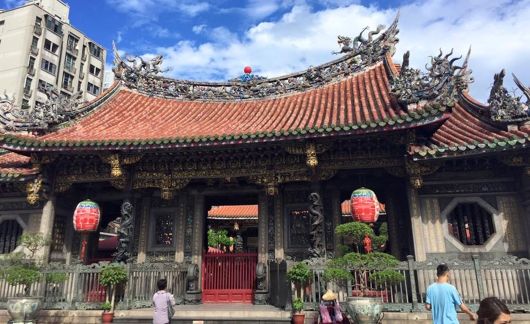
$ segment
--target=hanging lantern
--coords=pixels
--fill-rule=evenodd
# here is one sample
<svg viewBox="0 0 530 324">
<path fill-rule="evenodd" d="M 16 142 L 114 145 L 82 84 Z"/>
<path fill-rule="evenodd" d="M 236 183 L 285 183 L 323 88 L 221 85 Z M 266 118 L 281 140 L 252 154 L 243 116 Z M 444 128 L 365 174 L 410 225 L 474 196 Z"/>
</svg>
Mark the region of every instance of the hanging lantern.
<svg viewBox="0 0 530 324">
<path fill-rule="evenodd" d="M 78 204 L 74 212 L 73 223 L 75 231 L 82 232 L 89 232 L 96 231 L 99 225 L 100 219 L 100 209 L 97 203 L 90 200 L 84 200 Z"/>
<path fill-rule="evenodd" d="M 244 71 L 245 74 L 250 74 L 252 72 L 252 68 L 249 66 L 245 66 L 243 71 Z"/>
<path fill-rule="evenodd" d="M 380 209 L 379 203 L 375 193 L 371 190 L 363 187 L 353 191 L 350 201 L 351 203 L 351 210 L 354 221 L 356 221 L 368 223 L 372 223 L 377 221 L 379 215 Z"/>
<path fill-rule="evenodd" d="M 91 232 L 96 231 L 99 225 L 100 219 L 100 209 L 97 203 L 87 199 L 79 203 L 74 211 L 73 222 L 74 230 L 81 233 L 81 237 L 80 258 L 81 262 L 86 263 L 86 254 L 88 239 L 88 233 Z"/>
</svg>

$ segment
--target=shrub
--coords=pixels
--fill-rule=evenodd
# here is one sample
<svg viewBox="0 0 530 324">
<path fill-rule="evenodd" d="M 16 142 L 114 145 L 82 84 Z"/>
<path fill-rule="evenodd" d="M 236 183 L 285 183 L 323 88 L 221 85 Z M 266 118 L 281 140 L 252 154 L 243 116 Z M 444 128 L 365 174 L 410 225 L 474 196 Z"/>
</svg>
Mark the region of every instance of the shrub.
<svg viewBox="0 0 530 324">
<path fill-rule="evenodd" d="M 110 311 L 113 312 L 114 310 L 115 304 L 116 286 L 119 284 L 124 283 L 128 280 L 127 273 L 124 265 L 116 263 L 112 263 L 104 266 L 101 270 L 99 280 L 100 284 L 104 286 L 109 288 L 111 292 L 111 303 L 110 301 L 111 306 Z"/>
<path fill-rule="evenodd" d="M 292 305 L 293 309 L 295 312 L 296 313 L 301 313 L 304 308 L 304 303 L 301 298 L 296 298 L 298 299 L 293 300 Z"/>
</svg>

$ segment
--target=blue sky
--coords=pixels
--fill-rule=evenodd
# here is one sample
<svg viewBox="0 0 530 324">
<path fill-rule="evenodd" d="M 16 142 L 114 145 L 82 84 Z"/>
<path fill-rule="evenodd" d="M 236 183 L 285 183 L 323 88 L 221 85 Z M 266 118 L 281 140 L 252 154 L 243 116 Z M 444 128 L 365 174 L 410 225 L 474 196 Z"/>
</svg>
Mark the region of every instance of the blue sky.
<svg viewBox="0 0 530 324">
<path fill-rule="evenodd" d="M 86 0 L 66 0 L 70 7 L 70 20 L 73 25 L 109 50 L 107 64 L 112 62 L 111 44 L 113 39 L 123 53 L 148 56 L 163 53 L 168 76 L 187 79 L 224 80 L 238 76 L 245 65 L 250 65 L 259 74 L 270 77 L 303 69 L 337 58 L 330 52 L 337 50 L 336 35 L 356 36 L 366 25 L 374 28 L 379 24 L 389 24 L 399 8 L 401 12 L 400 25 L 400 41 L 394 60 L 400 63 L 402 54 L 411 49 L 411 65 L 422 68 L 429 62 L 429 56 L 437 54 L 440 47 L 445 53 L 453 48 L 458 55 L 466 53 L 468 48 L 472 47 L 470 64 L 475 80 L 470 92 L 481 101 L 486 101 L 494 73 L 505 67 L 508 73 L 515 72 L 523 82 L 530 84 L 530 31 L 530 0 L 391 0 L 387 1 L 349 0 Z M 23 1 L 17 0 L 0 0 L 0 7 L 12 7 Z M 505 81 L 509 89 L 515 88 L 508 76 Z"/>
</svg>

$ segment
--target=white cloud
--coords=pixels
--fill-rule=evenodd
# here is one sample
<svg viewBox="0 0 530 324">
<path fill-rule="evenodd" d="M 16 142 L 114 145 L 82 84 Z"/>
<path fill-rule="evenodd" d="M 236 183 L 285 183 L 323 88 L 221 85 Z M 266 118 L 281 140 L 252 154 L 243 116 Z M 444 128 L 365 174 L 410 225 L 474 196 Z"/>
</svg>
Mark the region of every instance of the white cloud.
<svg viewBox="0 0 530 324">
<path fill-rule="evenodd" d="M 116 9 L 116 10 L 130 15 L 136 19 L 136 24 L 141 25 L 149 23 L 153 21 L 157 21 L 159 16 L 163 13 L 169 13 L 176 12 L 188 16 L 193 17 L 202 12 L 207 11 L 210 7 L 209 2 L 186 0 L 116 0 L 106 0 L 108 4 Z"/>
<path fill-rule="evenodd" d="M 196 25 L 192 27 L 192 31 L 196 34 L 200 34 L 206 30 L 207 26 L 206 24 L 199 24 L 201 25 Z"/>
<path fill-rule="evenodd" d="M 269 77 L 304 69 L 311 65 L 324 63 L 337 57 L 330 53 L 337 49 L 336 35 L 356 36 L 366 25 L 374 28 L 381 23 L 390 24 L 397 11 L 353 4 L 316 11 L 304 3 L 296 2 L 282 17 L 275 21 L 261 22 L 248 29 L 244 35 L 238 36 L 225 28 L 213 28 L 211 38 L 207 42 L 196 44 L 189 41 L 180 41 L 173 46 L 156 49 L 165 56 L 165 65 L 172 68 L 168 74 L 173 77 L 196 79 L 228 79 L 239 75 L 246 64 L 252 66 L 255 72 Z M 481 0 L 425 0 L 409 3 L 401 8 L 400 29 L 400 42 L 394 60 L 398 63 L 406 50 L 411 50 L 411 66 L 422 67 L 429 61 L 429 56 L 437 54 L 439 47 L 448 52 L 452 47 L 457 54 L 465 54 L 472 45 L 470 64 L 475 80 L 471 88 L 472 95 L 483 101 L 487 98 L 494 74 L 503 68 L 516 73 L 525 83 L 530 84 L 530 70 L 527 66 L 530 55 L 530 0 L 500 0 L 485 2 Z M 515 87 L 508 77 L 505 84 L 510 88 Z"/>
</svg>

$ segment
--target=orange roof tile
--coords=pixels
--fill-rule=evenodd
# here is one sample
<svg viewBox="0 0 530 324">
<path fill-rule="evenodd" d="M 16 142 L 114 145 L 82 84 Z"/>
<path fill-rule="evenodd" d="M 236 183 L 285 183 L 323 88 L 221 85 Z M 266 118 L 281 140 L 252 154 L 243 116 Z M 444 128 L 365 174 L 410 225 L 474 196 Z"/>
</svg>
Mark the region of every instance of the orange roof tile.
<svg viewBox="0 0 530 324">
<path fill-rule="evenodd" d="M 413 125 L 433 122 L 432 117 L 428 120 L 416 114 L 410 115 L 403 111 L 389 94 L 389 76 L 383 61 L 342 80 L 317 88 L 285 96 L 263 99 L 232 101 L 191 101 L 148 96 L 122 87 L 100 104 L 92 113 L 69 126 L 36 139 L 19 136 L 5 135 L 3 141 L 7 149 L 40 151 L 45 150 L 75 150 L 87 147 L 97 149 L 101 146 L 130 149 L 140 144 L 157 148 L 205 145 L 204 142 L 231 144 L 246 142 L 274 141 L 278 137 L 326 136 L 331 132 L 352 134 L 382 131 L 395 128 L 407 128 Z M 442 115 L 439 111 L 432 110 L 432 115 Z"/>
<path fill-rule="evenodd" d="M 36 174 L 37 171 L 33 168 L 30 162 L 30 157 L 29 157 L 14 153 L 8 153 L 0 155 L 0 178 L 17 178 L 23 176 L 31 175 Z"/>
<path fill-rule="evenodd" d="M 258 205 L 224 205 L 222 206 L 213 206 L 208 212 L 208 218 L 213 219 L 258 219 Z"/>
</svg>

